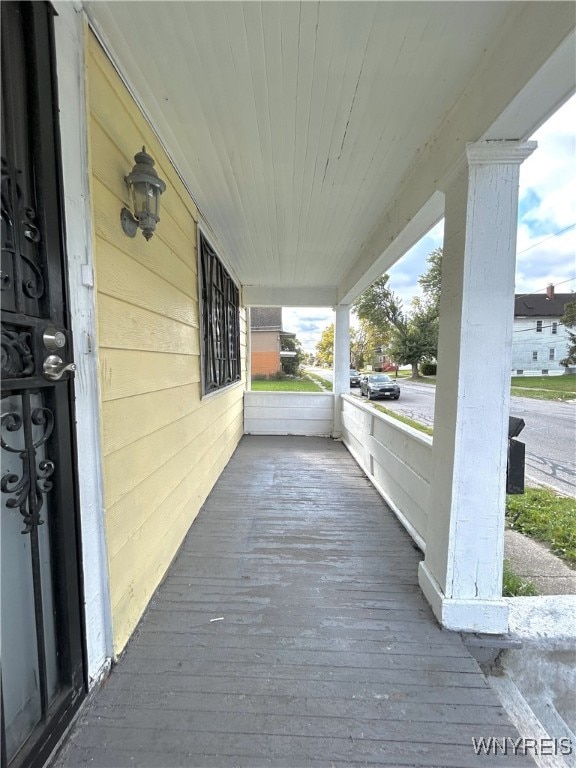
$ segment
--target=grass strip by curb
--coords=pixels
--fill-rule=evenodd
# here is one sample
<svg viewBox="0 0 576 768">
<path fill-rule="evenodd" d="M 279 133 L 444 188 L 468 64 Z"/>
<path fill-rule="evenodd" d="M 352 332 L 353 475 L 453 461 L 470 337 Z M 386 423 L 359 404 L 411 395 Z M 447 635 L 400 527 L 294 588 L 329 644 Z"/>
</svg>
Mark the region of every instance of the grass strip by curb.
<svg viewBox="0 0 576 768">
<path fill-rule="evenodd" d="M 568 401 L 576 399 L 576 394 L 569 392 L 518 387 L 514 386 L 511 389 L 511 395 L 514 396 L 540 400 Z"/>
<path fill-rule="evenodd" d="M 525 580 L 514 572 L 509 562 L 506 558 L 504 561 L 502 594 L 505 597 L 535 596 L 538 594 L 537 589 L 531 581 Z"/>
<path fill-rule="evenodd" d="M 328 381 L 318 374 L 311 372 L 307 371 L 305 375 L 311 380 L 315 382 L 325 391 L 333 391 L 333 386 L 332 382 Z"/>
<path fill-rule="evenodd" d="M 508 527 L 532 538 L 548 545 L 552 552 L 572 567 L 576 569 L 576 500 L 558 495 L 550 490 L 542 488 L 526 488 L 524 495 L 507 495 L 506 510 L 506 519 Z"/>
<path fill-rule="evenodd" d="M 430 436 L 433 436 L 433 428 L 416 421 L 400 413 L 396 412 L 374 403 L 372 403 L 373 407 L 385 414 L 405 424 Z"/>
</svg>

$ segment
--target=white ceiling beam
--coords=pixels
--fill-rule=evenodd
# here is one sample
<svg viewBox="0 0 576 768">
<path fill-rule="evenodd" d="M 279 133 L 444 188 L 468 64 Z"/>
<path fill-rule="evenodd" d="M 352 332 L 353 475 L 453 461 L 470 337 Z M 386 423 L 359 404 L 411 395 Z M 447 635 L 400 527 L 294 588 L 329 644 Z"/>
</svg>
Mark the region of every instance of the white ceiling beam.
<svg viewBox="0 0 576 768">
<path fill-rule="evenodd" d="M 465 159 L 465 145 L 488 136 L 493 139 L 522 139 L 531 134 L 576 87 L 576 72 L 574 64 L 574 30 L 576 23 L 573 3 L 529 3 L 520 4 L 471 80 L 468 87 L 447 116 L 435 139 L 431 140 L 400 187 L 392 205 L 385 210 L 379 224 L 362 246 L 357 258 L 339 286 L 339 301 L 352 300 L 367 286 L 364 275 L 378 277 L 405 253 L 434 223 L 434 193 L 444 188 L 447 181 Z M 500 131 L 514 131 L 516 135 L 496 134 Z M 393 243 L 402 236 L 397 249 Z M 407 244 L 406 251 L 399 246 Z"/>
<path fill-rule="evenodd" d="M 399 231 L 398 235 L 371 264 L 360 259 L 356 261 L 347 278 L 349 282 L 347 291 L 339 290 L 339 303 L 349 304 L 395 263 L 433 227 L 444 216 L 444 194 L 440 192 L 435 192 L 413 218 Z"/>
<path fill-rule="evenodd" d="M 483 140 L 495 140 L 511 137 L 522 142 L 529 138 L 563 103 L 569 99 L 576 89 L 575 77 L 576 69 L 576 32 L 573 30 L 560 45 L 553 54 L 520 91 L 482 137 Z"/>
<path fill-rule="evenodd" d="M 246 306 L 315 307 L 334 307 L 337 302 L 337 290 L 335 286 L 309 286 L 291 287 L 243 285 L 242 290 L 242 304 Z"/>
</svg>

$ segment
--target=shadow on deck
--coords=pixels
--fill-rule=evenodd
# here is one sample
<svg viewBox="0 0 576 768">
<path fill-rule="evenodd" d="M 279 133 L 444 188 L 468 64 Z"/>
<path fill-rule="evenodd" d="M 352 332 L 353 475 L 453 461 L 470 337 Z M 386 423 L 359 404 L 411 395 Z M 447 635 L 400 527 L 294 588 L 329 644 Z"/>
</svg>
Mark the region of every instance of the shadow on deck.
<svg viewBox="0 0 576 768">
<path fill-rule="evenodd" d="M 56 762 L 58 768 L 146 766 L 283 766 L 287 768 L 367 764 L 406 766 L 484 766 L 495 758 L 474 755 L 473 738 L 517 738 L 517 732 L 458 635 L 440 630 L 417 585 L 417 563 L 422 556 L 341 443 L 321 438 L 245 436 L 204 506 L 122 658 L 104 687 L 90 699 Z M 501 766 L 533 765 L 530 758 L 509 754 L 495 759 Z"/>
</svg>

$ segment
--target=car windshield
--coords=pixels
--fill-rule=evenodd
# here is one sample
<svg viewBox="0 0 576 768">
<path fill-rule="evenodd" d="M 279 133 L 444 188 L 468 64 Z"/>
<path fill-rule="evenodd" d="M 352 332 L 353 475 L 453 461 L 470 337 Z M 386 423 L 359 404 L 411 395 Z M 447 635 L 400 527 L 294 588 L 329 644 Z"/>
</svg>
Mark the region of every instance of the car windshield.
<svg viewBox="0 0 576 768">
<path fill-rule="evenodd" d="M 350 375 L 358 375 L 357 371 L 353 369 L 350 369 Z"/>
<path fill-rule="evenodd" d="M 380 375 L 373 375 L 369 377 L 369 381 L 371 382 L 378 383 L 385 383 L 392 382 L 392 380 L 389 376 L 382 374 Z"/>
</svg>

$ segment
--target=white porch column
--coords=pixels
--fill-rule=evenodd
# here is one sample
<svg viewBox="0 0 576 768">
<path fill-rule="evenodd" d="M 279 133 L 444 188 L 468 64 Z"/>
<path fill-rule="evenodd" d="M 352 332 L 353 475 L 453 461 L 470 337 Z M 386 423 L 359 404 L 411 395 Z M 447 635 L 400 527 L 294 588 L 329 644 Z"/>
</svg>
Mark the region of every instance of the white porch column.
<svg viewBox="0 0 576 768">
<path fill-rule="evenodd" d="M 457 176 L 446 191 L 445 226 L 439 344 L 433 450 L 433 465 L 425 561 L 420 564 L 419 582 L 441 624 L 449 629 L 500 633 L 508 630 L 508 611 L 501 595 L 504 525 L 505 485 L 510 386 L 519 167 L 535 148 L 536 142 L 491 141 L 467 145 L 468 169 Z"/>
<path fill-rule="evenodd" d="M 341 434 L 341 402 L 340 395 L 350 391 L 350 311 L 348 305 L 336 305 L 335 310 L 334 356 L 333 382 L 334 404 L 334 423 L 333 436 L 338 438 Z"/>
</svg>

